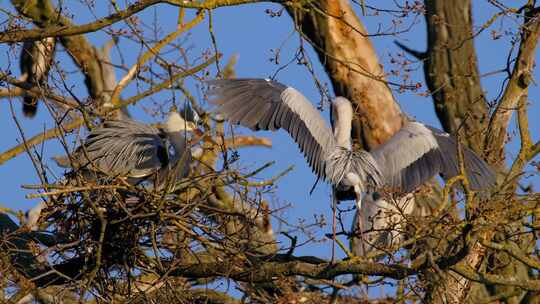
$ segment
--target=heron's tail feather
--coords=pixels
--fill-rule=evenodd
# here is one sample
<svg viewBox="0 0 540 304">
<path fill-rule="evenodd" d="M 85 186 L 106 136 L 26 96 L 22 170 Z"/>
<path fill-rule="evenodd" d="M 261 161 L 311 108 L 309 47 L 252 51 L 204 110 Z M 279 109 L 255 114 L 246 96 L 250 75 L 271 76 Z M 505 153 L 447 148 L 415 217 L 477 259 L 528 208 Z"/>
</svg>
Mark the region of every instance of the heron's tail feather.
<svg viewBox="0 0 540 304">
<path fill-rule="evenodd" d="M 38 98 L 29 95 L 25 95 L 23 98 L 23 106 L 22 110 L 24 115 L 31 118 L 35 116 L 37 112 L 38 104 Z"/>
</svg>

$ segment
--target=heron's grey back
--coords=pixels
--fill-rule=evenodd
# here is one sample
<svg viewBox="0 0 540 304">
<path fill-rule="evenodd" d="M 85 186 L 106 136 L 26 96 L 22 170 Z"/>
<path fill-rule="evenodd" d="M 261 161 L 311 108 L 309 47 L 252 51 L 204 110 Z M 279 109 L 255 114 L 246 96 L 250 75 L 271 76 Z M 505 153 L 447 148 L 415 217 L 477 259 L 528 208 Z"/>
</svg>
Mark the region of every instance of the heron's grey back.
<svg viewBox="0 0 540 304">
<path fill-rule="evenodd" d="M 168 148 L 161 133 L 157 128 L 128 119 L 122 120 L 110 120 L 106 121 L 100 126 L 92 130 L 86 139 L 83 146 L 78 148 L 74 155 L 79 166 L 89 166 L 95 170 L 112 176 L 143 177 L 155 172 L 160 168 L 168 164 L 169 160 L 168 155 Z"/>
<path fill-rule="evenodd" d="M 371 154 L 363 150 L 357 151 L 350 150 L 340 147 L 336 147 L 330 154 L 327 160 L 326 175 L 328 180 L 335 185 L 340 185 L 347 187 L 355 186 L 354 185 L 346 183 L 343 178 L 349 173 L 355 174 L 361 183 L 359 185 L 362 191 L 370 190 L 374 190 L 384 185 L 384 177 L 378 166 L 376 161 Z"/>
</svg>

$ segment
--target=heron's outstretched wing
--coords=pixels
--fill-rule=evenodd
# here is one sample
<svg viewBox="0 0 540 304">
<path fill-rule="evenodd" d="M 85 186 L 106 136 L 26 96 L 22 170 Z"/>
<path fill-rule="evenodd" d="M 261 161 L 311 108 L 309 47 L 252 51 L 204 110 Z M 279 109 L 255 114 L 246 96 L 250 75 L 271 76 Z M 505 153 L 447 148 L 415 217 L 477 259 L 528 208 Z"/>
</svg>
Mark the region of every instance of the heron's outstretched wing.
<svg viewBox="0 0 540 304">
<path fill-rule="evenodd" d="M 485 189 L 494 186 L 496 182 L 496 175 L 492 168 L 474 152 L 465 146 L 463 147 L 464 165 L 467 176 L 473 190 Z M 459 174 L 459 164 L 458 160 L 456 139 L 447 133 L 432 127 L 425 126 L 430 130 L 437 141 L 440 150 L 445 160 L 443 171 L 441 172 L 444 178 L 448 179 Z"/>
<path fill-rule="evenodd" d="M 240 124 L 253 130 L 275 130 L 282 128 L 286 130 L 300 147 L 313 171 L 320 177 L 325 177 L 325 161 L 327 156 L 335 147 L 334 137 L 331 130 L 316 108 L 297 90 L 274 81 L 259 79 L 229 79 L 207 81 L 210 86 L 209 95 L 215 96 L 210 102 L 220 107 L 216 110 L 233 124 Z"/>
<path fill-rule="evenodd" d="M 373 156 L 381 168 L 388 186 L 399 188 L 405 192 L 410 192 L 436 174 L 440 174 L 447 179 L 457 175 L 459 171 L 456 140 L 444 132 L 417 122 L 408 122 L 394 136 L 371 152 Z M 465 169 L 472 189 L 477 190 L 486 188 L 495 184 L 495 176 L 492 169 L 470 149 L 463 147 Z"/>
<path fill-rule="evenodd" d="M 93 167 L 110 175 L 115 175 L 131 177 L 143 177 L 153 173 L 169 163 L 169 156 L 166 142 L 160 130 L 154 127 L 134 121 L 130 119 L 122 120 L 110 120 L 106 121 L 100 126 L 92 130 L 82 146 L 73 154 L 78 166 L 82 166 L 92 168 Z"/>
</svg>

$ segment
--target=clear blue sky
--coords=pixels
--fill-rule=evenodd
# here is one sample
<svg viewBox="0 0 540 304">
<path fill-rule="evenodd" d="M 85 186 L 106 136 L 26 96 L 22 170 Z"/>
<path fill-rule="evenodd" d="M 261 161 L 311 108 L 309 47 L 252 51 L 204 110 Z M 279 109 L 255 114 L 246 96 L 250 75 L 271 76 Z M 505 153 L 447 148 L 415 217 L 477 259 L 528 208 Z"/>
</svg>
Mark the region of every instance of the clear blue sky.
<svg viewBox="0 0 540 304">
<path fill-rule="evenodd" d="M 269 8 L 278 11 L 280 7 L 273 4 L 258 4 L 219 9 L 213 12 L 215 33 L 219 50 L 224 56 L 221 62 L 225 63 L 233 54 L 240 54 L 236 69 L 237 77 L 267 77 L 274 74 L 279 67 L 268 60 L 274 55 L 271 51 L 282 46 L 281 55 L 282 63 L 292 59 L 298 44 L 298 35 L 293 32 L 292 22 L 286 13 L 277 18 L 270 18 L 264 11 Z M 310 197 L 309 192 L 315 179 L 295 144 L 285 132 L 270 133 L 262 132 L 257 135 L 271 137 L 274 147 L 270 149 L 254 148 L 240 150 L 241 168 L 251 168 L 274 159 L 277 163 L 262 176 L 271 176 L 294 164 L 296 169 L 281 180 L 275 193 L 265 196 L 273 208 L 291 204 L 281 215 L 296 224 L 302 219 L 312 222 L 315 215 L 322 215 L 331 221 L 330 196 L 330 187 L 320 182 L 316 190 Z M 35 205 L 37 201 L 24 198 L 29 192 L 20 188 L 21 184 L 38 183 L 27 155 L 23 154 L 0 166 L 0 206 L 25 210 Z M 490 29 L 501 31 L 508 29 L 516 30 L 516 22 L 509 18 L 497 22 L 488 30 L 475 39 L 481 74 L 504 68 L 510 44 L 507 36 L 497 40 L 491 40 Z M 413 22 L 417 23 L 410 32 L 394 36 L 374 37 L 373 41 L 380 58 L 387 70 L 391 68 L 390 55 L 400 52 L 393 44 L 393 40 L 398 40 L 415 49 L 424 50 L 426 43 L 425 23 L 422 16 L 403 18 L 402 30 Z M 404 112 L 418 120 L 435 126 L 439 124 L 434 112 L 431 98 L 412 93 L 394 93 Z M 279 73 L 277 79 L 300 90 L 313 102 L 318 102 L 320 97 L 310 75 L 304 67 L 293 64 Z M 10 113 L 10 102 L 5 99 L 0 102 L 0 127 L 3 139 L 0 143 L 0 152 L 20 143 L 21 139 Z M 162 28 L 161 37 L 172 31 L 176 21 L 177 9 L 167 5 L 159 5 L 144 12 L 138 16 L 150 24 L 154 18 Z M 43 105 L 34 121 L 21 117 L 19 100 L 12 101 L 17 116 L 22 124 L 26 136 L 30 137 L 53 126 L 48 114 Z M 187 39 L 186 46 L 191 44 L 190 57 L 200 56 L 203 51 L 212 50 L 211 38 L 208 33 L 208 18 L 204 23 L 193 30 Z M 530 89 L 529 98 L 532 104 L 529 111 L 530 125 L 534 140 L 540 139 L 540 106 L 537 100 L 540 96 L 537 86 L 533 85 Z M 18 75 L 18 54 L 6 45 L 0 45 L 0 69 L 10 69 Z M 482 24 L 497 11 L 484 0 L 474 2 L 474 18 L 476 26 Z M 384 29 L 392 27 L 391 16 L 380 15 L 360 17 L 371 33 L 380 26 Z M 297 253 L 330 257 L 330 241 L 303 246 Z M 501 87 L 502 75 L 482 78 L 485 91 L 490 100 L 497 96 Z M 124 61 L 129 67 L 133 64 L 136 56 L 140 54 L 140 48 L 137 44 L 120 41 Z M 130 108 L 136 118 L 145 121 L 152 121 L 150 117 L 141 110 L 145 103 L 160 102 L 160 98 L 170 98 L 170 93 L 164 93 Z M 75 14 L 77 24 L 95 20 L 85 7 L 70 1 L 77 8 L 70 12 Z M 75 85 L 74 90 L 82 100 L 86 97 L 86 91 L 77 73 L 69 76 L 68 82 Z M 47 159 L 61 152 L 58 143 L 54 140 L 44 143 L 44 154 Z M 328 80 L 312 49 L 307 47 L 318 77 L 324 81 Z M 416 63 L 416 70 L 411 73 L 411 78 L 425 85 L 422 67 Z M 103 32 L 88 34 L 89 39 L 97 45 L 102 45 L 106 36 Z M 384 8 L 394 8 L 393 0 L 366 2 Z M 62 62 L 68 62 L 72 72 L 76 70 L 64 52 L 59 52 L 58 57 Z M 122 94 L 126 97 L 136 94 L 136 87 L 134 83 Z M 103 16 L 110 12 L 110 8 L 97 8 L 97 16 Z M 317 229 L 316 236 L 320 239 L 323 234 L 330 232 L 330 225 L 323 230 Z M 516 143 L 512 142 L 508 153 L 511 159 L 516 153 Z M 121 63 L 119 53 L 114 51 L 112 60 L 116 63 Z M 59 176 L 64 172 L 53 166 L 51 170 Z M 238 133 L 252 134 L 249 130 L 237 128 Z M 538 185 L 540 179 L 536 177 L 528 180 Z M 117 78 L 123 77 L 124 71 L 117 70 Z M 274 231 L 279 231 L 280 227 L 275 221 Z M 533 75 L 538 79 L 538 70 Z M 194 82 L 188 82 L 191 88 Z M 176 92 L 177 97 L 183 96 Z"/>
</svg>

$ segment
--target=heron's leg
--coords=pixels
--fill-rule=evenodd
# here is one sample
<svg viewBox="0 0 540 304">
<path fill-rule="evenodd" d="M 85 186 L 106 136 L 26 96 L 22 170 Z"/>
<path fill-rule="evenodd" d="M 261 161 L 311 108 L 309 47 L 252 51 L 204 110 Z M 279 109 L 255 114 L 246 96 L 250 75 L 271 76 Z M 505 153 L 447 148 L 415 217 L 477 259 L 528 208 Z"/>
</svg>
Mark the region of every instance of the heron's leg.
<svg viewBox="0 0 540 304">
<path fill-rule="evenodd" d="M 362 253 L 364 256 L 366 253 L 365 247 L 364 228 L 363 221 L 363 217 L 361 213 L 362 211 L 361 206 L 362 208 L 362 191 L 359 185 L 355 185 L 354 188 L 355 193 L 356 197 L 356 202 L 358 217 L 357 216 L 358 222 L 358 228 L 360 232 L 361 243 Z"/>
<path fill-rule="evenodd" d="M 359 211 L 361 209 L 362 199 L 362 192 L 359 186 L 355 184 L 354 189 L 356 197 L 356 204 Z"/>
<path fill-rule="evenodd" d="M 331 264 L 334 262 L 335 252 L 336 229 L 336 218 L 337 198 L 337 192 L 335 187 L 332 187 L 332 210 L 333 214 L 332 219 L 332 234 L 333 232 L 332 238 L 333 236 L 332 243 L 332 244 Z"/>
</svg>

